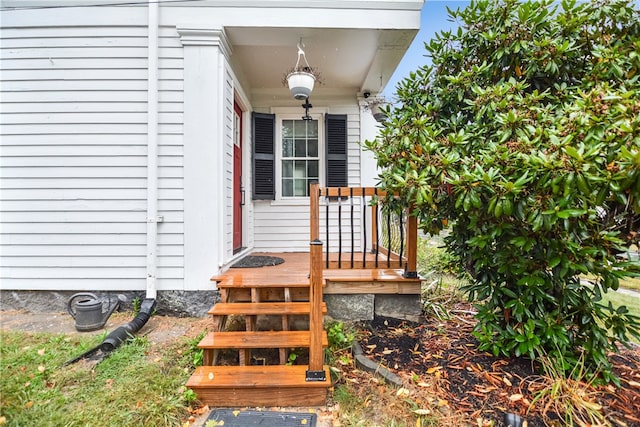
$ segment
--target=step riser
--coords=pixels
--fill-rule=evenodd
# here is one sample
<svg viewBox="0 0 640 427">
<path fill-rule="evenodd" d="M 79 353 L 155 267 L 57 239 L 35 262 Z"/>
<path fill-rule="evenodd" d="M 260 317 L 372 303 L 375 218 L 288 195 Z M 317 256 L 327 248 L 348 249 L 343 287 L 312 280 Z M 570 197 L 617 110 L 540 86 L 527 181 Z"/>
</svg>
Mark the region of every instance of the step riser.
<svg viewBox="0 0 640 427">
<path fill-rule="evenodd" d="M 269 288 L 267 289 L 257 289 L 257 294 L 260 301 L 265 302 L 272 302 L 285 301 L 283 288 Z M 251 302 L 251 289 L 247 288 L 226 288 L 225 290 L 229 295 L 228 301 L 233 302 Z M 298 302 L 309 302 L 309 293 L 308 288 L 291 288 L 290 290 L 291 300 Z"/>
<path fill-rule="evenodd" d="M 287 406 L 291 407 L 322 406 L 326 404 L 327 392 L 326 388 L 284 387 L 273 387 L 271 388 L 254 389 L 240 388 L 212 388 L 194 389 L 200 402 L 211 407 L 264 406 Z"/>
</svg>

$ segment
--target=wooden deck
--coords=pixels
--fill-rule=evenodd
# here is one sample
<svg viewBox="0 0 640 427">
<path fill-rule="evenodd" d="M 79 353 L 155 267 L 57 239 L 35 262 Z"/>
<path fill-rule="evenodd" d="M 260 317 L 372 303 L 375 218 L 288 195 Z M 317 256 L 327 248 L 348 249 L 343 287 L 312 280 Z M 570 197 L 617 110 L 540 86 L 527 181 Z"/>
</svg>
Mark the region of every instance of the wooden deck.
<svg viewBox="0 0 640 427">
<path fill-rule="evenodd" d="M 324 284 L 323 294 L 362 294 L 366 293 L 385 294 L 419 294 L 421 279 L 403 278 L 403 268 L 385 268 L 387 264 L 386 256 L 380 256 L 378 262 L 381 268 L 359 269 L 327 269 L 323 270 Z M 262 252 L 256 252 L 251 255 L 279 257 L 285 259 L 284 263 L 278 265 L 256 268 L 231 268 L 222 274 L 211 278 L 212 281 L 217 281 L 219 288 L 271 288 L 275 286 L 308 288 L 310 271 L 310 254 L 306 252 L 286 252 L 282 253 Z M 374 254 L 367 254 L 369 263 L 374 259 Z M 391 262 L 398 264 L 398 260 Z M 361 260 L 362 255 L 358 254 Z"/>
</svg>

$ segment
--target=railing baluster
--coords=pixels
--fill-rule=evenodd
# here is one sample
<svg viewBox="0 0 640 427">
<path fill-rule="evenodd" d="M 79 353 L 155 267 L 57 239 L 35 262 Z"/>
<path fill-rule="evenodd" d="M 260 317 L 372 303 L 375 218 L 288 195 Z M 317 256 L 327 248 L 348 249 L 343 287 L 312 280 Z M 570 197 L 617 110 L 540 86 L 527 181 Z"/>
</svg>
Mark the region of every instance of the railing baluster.
<svg viewBox="0 0 640 427">
<path fill-rule="evenodd" d="M 375 247 L 375 268 L 378 268 L 379 242 L 379 232 L 377 224 L 378 224 L 378 221 L 377 221 L 379 213 L 379 201 L 376 196 L 376 201 L 374 205 L 374 217 L 376 218 L 375 237 L 376 244 Z M 377 196 L 378 194 L 378 190 L 376 187 L 374 190 L 374 195 Z"/>
<path fill-rule="evenodd" d="M 361 210 L 363 214 L 363 237 L 364 239 L 362 251 L 363 255 L 362 261 L 363 263 L 363 268 L 366 268 L 366 261 L 367 239 L 367 229 L 366 225 L 367 219 L 367 210 L 366 196 L 364 186 L 362 189 L 361 206 Z"/>
<path fill-rule="evenodd" d="M 326 216 L 325 220 L 326 224 L 326 240 L 325 238 L 326 246 L 326 266 L 327 270 L 330 266 L 329 253 L 330 242 L 329 235 L 329 229 L 330 229 L 329 225 L 330 205 L 330 200 L 328 196 L 329 191 L 328 188 L 325 188 L 325 198 Z"/>
<path fill-rule="evenodd" d="M 387 226 L 387 268 L 391 268 L 390 258 L 392 250 L 392 235 L 391 230 L 392 232 L 391 215 L 391 209 L 388 205 L 387 208 L 386 216 Z"/>
<path fill-rule="evenodd" d="M 339 186 L 338 191 L 338 268 L 342 268 L 341 260 L 342 256 L 342 212 L 341 193 L 341 189 Z"/>
<path fill-rule="evenodd" d="M 404 211 L 401 211 L 399 215 L 400 239 L 400 249 L 398 263 L 399 261 L 399 267 L 402 268 L 402 260 L 404 252 Z"/>
<path fill-rule="evenodd" d="M 350 191 L 349 195 L 350 199 L 350 216 L 351 222 L 350 226 L 351 230 L 351 255 L 350 259 L 351 263 L 351 269 L 355 268 L 354 267 L 354 250 L 355 252 L 354 243 L 355 241 L 354 236 L 355 232 L 354 227 L 354 214 L 353 191 L 353 187 L 350 187 Z"/>
</svg>

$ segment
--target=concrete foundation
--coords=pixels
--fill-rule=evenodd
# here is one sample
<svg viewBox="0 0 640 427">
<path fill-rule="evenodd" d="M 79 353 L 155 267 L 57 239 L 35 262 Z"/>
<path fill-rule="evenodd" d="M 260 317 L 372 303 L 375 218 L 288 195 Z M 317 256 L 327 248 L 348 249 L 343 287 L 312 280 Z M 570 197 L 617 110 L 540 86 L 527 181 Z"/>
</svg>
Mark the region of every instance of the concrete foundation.
<svg viewBox="0 0 640 427">
<path fill-rule="evenodd" d="M 323 297 L 327 305 L 327 313 L 332 319 L 349 321 L 358 320 L 373 320 L 374 316 L 380 316 L 417 321 L 422 312 L 420 295 L 398 295 L 376 294 L 364 294 L 354 295 L 328 294 Z"/>
<path fill-rule="evenodd" d="M 416 321 L 421 313 L 420 295 L 377 295 L 373 294 L 341 295 L 329 294 L 324 296 L 327 307 L 327 314 L 333 319 L 346 321 L 363 320 L 372 320 L 376 315 Z M 220 301 L 220 295 L 218 291 L 158 291 L 156 314 L 168 316 L 183 317 L 206 317 L 209 310 L 216 302 Z M 66 312 L 68 299 L 77 292 L 65 291 L 20 291 L 2 290 L 0 294 L 0 310 L 20 310 L 34 313 L 53 312 Z M 120 311 L 132 311 L 136 299 L 143 300 L 146 294 L 142 291 L 127 292 L 107 291 L 92 291 L 96 296 L 104 301 L 105 310 L 110 297 L 114 302 L 120 294 L 125 296 L 126 300 L 120 307 Z"/>
<path fill-rule="evenodd" d="M 157 291 L 157 301 L 156 314 L 169 316 L 184 317 L 205 317 L 214 303 L 220 300 L 219 291 Z M 34 313 L 49 312 L 66 312 L 69 298 L 77 292 L 69 291 L 27 291 L 1 290 L 0 295 L 0 310 L 21 310 Z M 110 297 L 114 303 L 119 295 L 124 295 L 127 301 L 120 305 L 120 311 L 132 311 L 136 299 L 144 300 L 145 292 L 141 291 L 124 292 L 118 291 L 89 291 L 104 301 L 105 309 Z"/>
</svg>

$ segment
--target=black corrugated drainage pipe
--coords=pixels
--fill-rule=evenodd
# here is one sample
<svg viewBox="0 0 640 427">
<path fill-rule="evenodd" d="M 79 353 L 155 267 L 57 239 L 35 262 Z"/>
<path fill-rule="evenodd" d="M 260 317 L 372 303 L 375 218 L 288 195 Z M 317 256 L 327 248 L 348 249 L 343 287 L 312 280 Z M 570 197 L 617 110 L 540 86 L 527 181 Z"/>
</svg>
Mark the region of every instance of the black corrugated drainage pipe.
<svg viewBox="0 0 640 427">
<path fill-rule="evenodd" d="M 128 323 L 119 327 L 106 336 L 101 344 L 75 358 L 64 363 L 63 367 L 83 359 L 97 360 L 99 361 L 106 357 L 109 353 L 115 349 L 141 329 L 147 322 L 151 316 L 156 305 L 156 300 L 152 298 L 145 298 L 141 304 L 140 310 L 136 317 Z"/>
<path fill-rule="evenodd" d="M 119 327 L 107 335 L 107 336 L 100 346 L 100 349 L 104 352 L 108 352 L 112 351 L 125 341 L 131 337 L 145 325 L 151 316 L 156 305 L 156 299 L 145 298 L 141 304 L 140 311 L 134 319 L 128 323 Z"/>
</svg>

